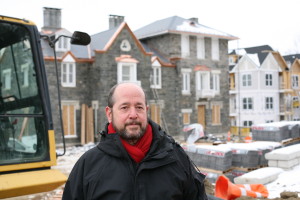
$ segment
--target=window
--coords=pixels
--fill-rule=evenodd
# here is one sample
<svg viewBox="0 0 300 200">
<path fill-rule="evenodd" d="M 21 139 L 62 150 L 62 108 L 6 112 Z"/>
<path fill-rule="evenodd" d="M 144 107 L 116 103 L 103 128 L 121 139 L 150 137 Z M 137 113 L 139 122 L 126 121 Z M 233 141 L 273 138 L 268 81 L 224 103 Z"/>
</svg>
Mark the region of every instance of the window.
<svg viewBox="0 0 300 200">
<path fill-rule="evenodd" d="M 236 64 L 235 61 L 234 57 L 230 56 L 228 59 L 229 63 L 229 65 L 233 65 Z"/>
<path fill-rule="evenodd" d="M 216 38 L 212 38 L 212 60 L 219 60 L 219 40 Z"/>
<path fill-rule="evenodd" d="M 197 72 L 196 73 L 196 89 L 199 90 L 209 90 L 210 88 L 210 76 L 209 72 L 199 71 Z"/>
<path fill-rule="evenodd" d="M 189 35 L 181 35 L 181 56 L 185 58 L 190 56 L 190 50 L 189 39 Z"/>
<path fill-rule="evenodd" d="M 29 79 L 28 81 L 29 76 L 28 78 L 29 72 L 29 66 L 25 64 L 21 66 L 22 78 L 21 76 L 22 81 L 22 85 L 23 87 L 27 87 L 29 84 Z"/>
<path fill-rule="evenodd" d="M 243 126 L 246 127 L 251 127 L 253 123 L 252 121 L 243 121 Z"/>
<path fill-rule="evenodd" d="M 71 46 L 70 43 L 70 38 L 62 37 L 61 36 L 56 44 L 56 50 L 59 51 L 69 51 Z M 58 35 L 57 35 L 56 38 L 60 36 Z"/>
<path fill-rule="evenodd" d="M 3 78 L 2 85 L 3 83 L 2 87 L 4 90 L 8 90 L 11 89 L 11 76 L 12 78 L 11 73 L 11 69 L 6 69 L 2 71 L 2 80 Z"/>
<path fill-rule="evenodd" d="M 137 82 L 137 76 L 136 63 L 125 63 L 119 62 L 118 65 L 118 83 L 123 82 Z"/>
<path fill-rule="evenodd" d="M 153 71 L 151 79 L 151 88 L 161 89 L 161 81 L 162 83 L 161 76 L 161 67 L 159 63 L 157 62 L 156 62 L 152 64 L 152 69 Z"/>
<path fill-rule="evenodd" d="M 220 93 L 220 72 L 212 72 L 213 84 L 212 86 L 215 93 L 218 94 Z"/>
<path fill-rule="evenodd" d="M 252 98 L 248 97 L 249 98 L 243 98 L 243 109 L 248 110 L 249 110 L 253 108 L 253 105 Z"/>
<path fill-rule="evenodd" d="M 266 83 L 265 81 L 266 85 L 267 86 L 272 86 L 272 82 L 273 82 L 272 78 L 272 74 L 267 74 L 265 75 L 265 79 Z"/>
<path fill-rule="evenodd" d="M 267 110 L 269 110 L 273 109 L 273 97 L 266 97 L 265 100 L 265 106 Z"/>
<path fill-rule="evenodd" d="M 192 109 L 183 109 L 181 110 L 182 114 L 182 120 L 184 121 L 182 121 L 184 125 L 192 123 L 190 121 L 190 116 L 192 112 Z"/>
<path fill-rule="evenodd" d="M 182 94 L 190 94 L 190 77 L 191 69 L 187 68 L 184 68 L 181 70 L 182 74 Z"/>
<path fill-rule="evenodd" d="M 221 123 L 220 115 L 221 117 L 220 110 L 220 105 L 214 104 L 216 105 L 212 105 L 212 124 L 216 125 L 216 124 L 220 125 Z"/>
<path fill-rule="evenodd" d="M 242 75 L 242 85 L 245 86 L 251 86 L 252 84 L 251 75 L 249 74 L 246 74 Z"/>
<path fill-rule="evenodd" d="M 75 63 L 71 63 L 63 62 L 62 65 L 62 71 L 61 76 L 62 74 L 61 82 L 62 80 L 62 86 L 67 87 L 75 87 L 76 85 L 76 68 Z"/>
<path fill-rule="evenodd" d="M 203 37 L 197 37 L 197 58 L 200 59 L 205 59 L 205 41 Z"/>
<path fill-rule="evenodd" d="M 292 88 L 297 89 L 299 88 L 299 76 L 297 75 L 292 75 Z"/>
</svg>

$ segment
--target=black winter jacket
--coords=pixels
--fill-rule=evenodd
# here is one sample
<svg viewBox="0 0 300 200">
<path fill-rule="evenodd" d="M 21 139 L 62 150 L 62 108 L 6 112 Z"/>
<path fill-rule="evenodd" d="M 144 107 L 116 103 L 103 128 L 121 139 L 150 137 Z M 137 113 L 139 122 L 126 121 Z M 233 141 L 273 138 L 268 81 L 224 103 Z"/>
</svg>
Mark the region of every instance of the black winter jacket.
<svg viewBox="0 0 300 200">
<path fill-rule="evenodd" d="M 124 148 L 118 134 L 107 134 L 107 126 L 101 137 L 100 143 L 95 147 L 88 151 L 77 161 L 66 183 L 63 195 L 63 200 L 207 200 L 203 182 L 204 176 L 196 171 L 182 148 L 156 124 L 150 120 L 149 122 L 153 131 L 153 140 L 149 151 L 145 158 L 138 164 L 134 162 Z"/>
</svg>

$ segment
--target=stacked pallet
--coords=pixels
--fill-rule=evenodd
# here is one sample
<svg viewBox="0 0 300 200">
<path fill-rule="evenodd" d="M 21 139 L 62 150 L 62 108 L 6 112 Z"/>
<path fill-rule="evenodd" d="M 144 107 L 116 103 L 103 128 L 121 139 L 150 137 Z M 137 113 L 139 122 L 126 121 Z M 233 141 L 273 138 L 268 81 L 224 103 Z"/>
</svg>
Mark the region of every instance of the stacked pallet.
<svg viewBox="0 0 300 200">
<path fill-rule="evenodd" d="M 187 153 L 193 162 L 199 167 L 212 169 L 220 171 L 225 171 L 231 168 L 232 164 L 232 153 L 230 149 L 228 148 L 210 145 L 187 145 L 183 148 L 185 148 Z"/>
<path fill-rule="evenodd" d="M 236 177 L 244 174 L 261 167 L 266 166 L 268 161 L 265 158 L 265 154 L 272 151 L 272 150 L 280 147 L 282 143 L 274 142 L 255 142 L 251 143 L 233 143 L 221 144 L 216 146 L 212 145 L 194 144 L 186 144 L 182 145 L 185 150 L 191 159 L 200 170 L 200 171 L 204 173 L 211 182 L 215 182 L 220 175 L 225 175 L 231 180 Z"/>
<path fill-rule="evenodd" d="M 287 139 L 292 138 L 296 138 L 300 137 L 300 122 L 290 121 L 281 121 L 279 122 L 267 123 L 255 125 L 252 126 L 252 134 L 253 140 L 260 141 L 273 141 L 280 142 Z"/>
</svg>

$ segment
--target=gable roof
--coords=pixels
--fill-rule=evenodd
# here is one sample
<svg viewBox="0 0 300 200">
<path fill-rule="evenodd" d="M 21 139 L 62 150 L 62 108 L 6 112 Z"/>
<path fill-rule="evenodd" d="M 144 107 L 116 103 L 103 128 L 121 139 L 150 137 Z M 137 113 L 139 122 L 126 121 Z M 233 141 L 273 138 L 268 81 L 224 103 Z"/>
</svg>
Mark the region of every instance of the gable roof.
<svg viewBox="0 0 300 200">
<path fill-rule="evenodd" d="M 151 55 L 151 53 L 147 53 L 140 42 L 133 33 L 125 21 L 118 26 L 118 27 L 111 29 L 107 31 L 101 32 L 97 34 L 91 36 L 91 49 L 93 50 L 92 55 L 93 57 L 95 52 L 102 53 L 107 51 L 116 39 L 123 29 L 127 29 L 132 38 L 137 46 L 141 51 L 143 53 L 146 55 Z"/>
<path fill-rule="evenodd" d="M 290 55 L 286 55 L 282 57 L 287 61 L 285 62 L 288 62 L 292 64 L 296 59 L 300 59 L 300 54 L 292 54 Z"/>
<path fill-rule="evenodd" d="M 275 51 L 268 45 L 263 45 L 261 46 L 257 46 L 244 48 L 237 50 L 238 54 L 246 54 L 244 53 L 251 54 L 256 54 L 256 55 L 258 58 L 259 64 L 262 64 L 265 59 L 269 53 Z"/>
<path fill-rule="evenodd" d="M 192 19 L 186 19 L 176 16 L 172 16 L 174 17 L 171 17 L 156 21 L 139 29 L 135 31 L 134 32 L 137 37 L 137 38 L 142 39 L 159 35 L 161 35 L 169 33 L 179 34 L 183 33 L 187 33 L 191 35 L 200 35 L 205 36 L 222 38 L 230 40 L 234 40 L 239 38 L 232 35 L 226 33 L 200 24 L 194 20 Z"/>
</svg>

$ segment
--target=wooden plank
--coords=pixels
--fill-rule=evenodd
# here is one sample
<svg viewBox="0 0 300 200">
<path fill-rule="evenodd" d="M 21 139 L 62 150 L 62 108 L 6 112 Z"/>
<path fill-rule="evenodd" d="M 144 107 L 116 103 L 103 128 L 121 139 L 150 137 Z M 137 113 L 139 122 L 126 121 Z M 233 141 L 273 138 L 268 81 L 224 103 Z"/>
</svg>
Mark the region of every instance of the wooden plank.
<svg viewBox="0 0 300 200">
<path fill-rule="evenodd" d="M 81 145 L 84 145 L 86 142 L 85 138 L 86 122 L 86 113 L 85 115 L 86 111 L 85 112 L 86 108 L 86 105 L 84 104 L 82 104 L 81 109 Z"/>
<path fill-rule="evenodd" d="M 94 142 L 94 132 L 93 115 L 93 111 L 92 107 L 87 107 L 86 112 L 86 143 L 93 142 Z"/>
<path fill-rule="evenodd" d="M 75 106 L 73 105 L 69 105 L 69 116 L 68 120 L 69 118 L 68 122 L 70 135 L 75 136 L 75 131 L 76 133 L 75 128 Z"/>
<path fill-rule="evenodd" d="M 69 135 L 68 120 L 68 106 L 64 105 L 62 107 L 62 112 L 63 124 L 63 128 L 65 136 L 68 135 Z"/>
</svg>

